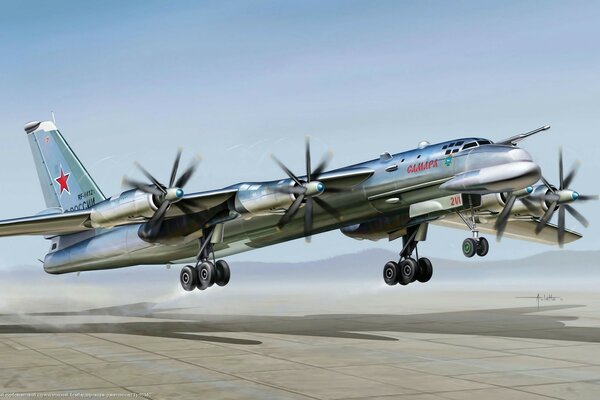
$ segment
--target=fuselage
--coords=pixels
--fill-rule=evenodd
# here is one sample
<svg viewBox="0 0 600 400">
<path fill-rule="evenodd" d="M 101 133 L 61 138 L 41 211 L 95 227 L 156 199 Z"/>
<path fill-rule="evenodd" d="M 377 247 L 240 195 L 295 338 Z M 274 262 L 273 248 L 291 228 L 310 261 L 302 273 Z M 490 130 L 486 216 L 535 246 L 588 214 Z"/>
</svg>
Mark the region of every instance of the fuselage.
<svg viewBox="0 0 600 400">
<path fill-rule="evenodd" d="M 430 145 L 395 154 L 384 153 L 379 158 L 335 170 L 328 173 L 352 170 L 368 170 L 372 172 L 368 178 L 343 192 L 328 193 L 327 186 L 320 196 L 339 211 L 341 218 L 334 218 L 318 206 L 314 207 L 313 234 L 351 226 L 391 215 L 405 215 L 402 224 L 407 225 L 414 223 L 408 212 L 409 205 L 458 193 L 496 193 L 521 189 L 536 182 L 540 175 L 540 170 L 525 150 L 513 146 L 495 145 L 488 140 L 477 138 L 463 138 Z M 199 247 L 198 239 L 176 244 L 149 243 L 138 236 L 139 224 L 133 224 L 106 229 L 99 229 L 82 239 L 74 236 L 70 245 L 68 237 L 64 237 L 63 244 L 46 255 L 44 267 L 49 274 L 123 267 L 142 264 L 160 264 L 183 263 L 195 260 Z M 288 224 L 280 229 L 277 224 L 285 208 L 257 212 L 247 209 L 240 203 L 242 208 L 237 218 L 224 222 L 224 234 L 222 242 L 214 244 L 215 257 L 218 258 L 299 238 L 304 236 L 304 227 L 301 212 Z M 294 184 L 290 179 L 264 182 L 246 182 L 235 185 L 241 198 L 253 195 L 252 190 L 258 196 L 274 187 Z M 294 199 L 290 193 L 290 202 Z"/>
</svg>

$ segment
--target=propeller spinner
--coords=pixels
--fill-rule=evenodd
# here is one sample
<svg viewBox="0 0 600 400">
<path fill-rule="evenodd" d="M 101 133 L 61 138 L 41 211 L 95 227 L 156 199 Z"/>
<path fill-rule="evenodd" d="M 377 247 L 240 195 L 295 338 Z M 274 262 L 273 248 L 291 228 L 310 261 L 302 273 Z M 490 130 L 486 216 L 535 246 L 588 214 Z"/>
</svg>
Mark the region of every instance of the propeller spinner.
<svg viewBox="0 0 600 400">
<path fill-rule="evenodd" d="M 184 193 L 183 188 L 188 182 L 194 173 L 200 160 L 197 156 L 184 172 L 177 179 L 177 174 L 182 152 L 179 148 L 175 158 L 170 177 L 168 186 L 163 185 L 149 172 L 140 164 L 136 162 L 135 165 L 151 183 L 143 183 L 124 177 L 123 183 L 131 187 L 153 195 L 153 199 L 158 208 L 150 219 L 146 223 L 144 229 L 148 237 L 155 236 L 159 231 L 167 211 L 171 205 L 178 207 L 184 214 L 189 215 L 193 213 L 189 208 L 179 201 L 183 199 Z"/>
<path fill-rule="evenodd" d="M 546 211 L 538 222 L 535 231 L 537 235 L 542 231 L 555 212 L 558 210 L 558 242 L 560 247 L 564 245 L 565 223 L 565 210 L 584 226 L 587 227 L 589 223 L 586 218 L 568 203 L 576 201 L 598 200 L 598 195 L 582 195 L 575 191 L 568 188 L 573 181 L 581 162 L 576 162 L 565 178 L 564 176 L 563 157 L 562 147 L 559 152 L 559 189 L 551 185 L 542 175 L 541 179 L 544 185 L 548 188 L 548 192 L 544 195 L 544 200 L 548 206 Z M 535 205 L 531 200 L 526 197 L 532 191 L 528 188 L 517 192 L 510 192 L 504 207 L 497 219 L 495 225 L 498 240 L 501 238 L 509 219 L 511 211 L 517 198 L 530 210 L 535 210 Z"/>
<path fill-rule="evenodd" d="M 296 198 L 288 209 L 278 222 L 278 227 L 281 228 L 290 222 L 304 202 L 305 207 L 304 218 L 304 232 L 306 242 L 310 242 L 313 225 L 313 208 L 315 203 L 325 210 L 328 213 L 339 220 L 341 217 L 338 211 L 324 200 L 318 197 L 326 190 L 331 192 L 340 190 L 331 188 L 327 189 L 324 183 L 320 182 L 319 179 L 325 169 L 331 158 L 331 154 L 326 155 L 313 171 L 311 164 L 310 142 L 307 136 L 306 141 L 305 159 L 306 165 L 306 181 L 302 180 L 298 177 L 278 159 L 272 155 L 273 159 L 295 184 L 294 186 L 288 186 L 282 187 L 278 190 L 283 193 L 293 194 Z"/>
<path fill-rule="evenodd" d="M 558 209 L 558 242 L 560 247 L 564 245 L 565 222 L 565 210 L 586 228 L 589 224 L 588 220 L 568 203 L 576 201 L 598 200 L 598 195 L 582 195 L 575 191 L 568 188 L 574 179 L 580 166 L 580 161 L 576 162 L 569 172 L 564 178 L 563 157 L 562 147 L 559 152 L 559 188 L 557 189 L 551 185 L 543 176 L 542 181 L 548 190 L 545 196 L 545 202 L 549 203 L 548 208 L 538 223 L 535 230 L 538 235 L 542 231 L 557 209 Z"/>
</svg>

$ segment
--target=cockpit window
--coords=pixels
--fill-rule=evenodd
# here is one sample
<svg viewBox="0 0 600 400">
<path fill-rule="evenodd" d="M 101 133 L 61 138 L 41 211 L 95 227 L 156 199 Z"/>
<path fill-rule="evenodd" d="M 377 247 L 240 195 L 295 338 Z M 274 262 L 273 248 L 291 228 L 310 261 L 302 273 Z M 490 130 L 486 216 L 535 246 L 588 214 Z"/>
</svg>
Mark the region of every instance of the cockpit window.
<svg viewBox="0 0 600 400">
<path fill-rule="evenodd" d="M 458 141 L 457 143 L 456 141 L 456 146 L 459 146 L 463 144 L 465 142 L 463 141 Z"/>
<path fill-rule="evenodd" d="M 472 142 L 465 144 L 462 149 L 463 150 L 471 148 L 476 147 L 478 146 L 477 142 Z"/>
<path fill-rule="evenodd" d="M 492 142 L 488 140 L 479 140 L 477 143 L 480 145 L 484 145 L 491 144 Z"/>
</svg>

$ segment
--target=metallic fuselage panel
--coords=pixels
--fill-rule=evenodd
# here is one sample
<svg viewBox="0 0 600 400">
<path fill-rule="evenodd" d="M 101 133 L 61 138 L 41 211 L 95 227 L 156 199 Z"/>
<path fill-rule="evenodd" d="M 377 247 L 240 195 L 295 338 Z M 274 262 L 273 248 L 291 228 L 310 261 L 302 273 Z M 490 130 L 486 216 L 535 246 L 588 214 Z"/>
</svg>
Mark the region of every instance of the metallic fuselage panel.
<svg viewBox="0 0 600 400">
<path fill-rule="evenodd" d="M 337 170 L 342 171 L 354 168 L 368 168 L 374 171 L 371 177 L 348 192 L 331 194 L 326 191 L 320 196 L 342 213 L 342 222 L 335 219 L 318 206 L 314 208 L 314 233 L 324 232 L 391 215 L 408 214 L 408 207 L 412 204 L 451 195 L 457 190 L 442 190 L 440 186 L 463 173 L 499 166 L 498 170 L 504 174 L 520 162 L 533 162 L 525 150 L 509 146 L 495 145 L 486 145 L 449 154 L 443 147 L 451 141 L 396 154 L 389 159 L 381 158 Z M 175 245 L 153 244 L 141 240 L 138 235 L 139 224 L 107 229 L 93 237 L 64 249 L 49 253 L 44 260 L 44 269 L 50 273 L 61 273 L 88 270 L 115 268 L 143 264 L 156 264 L 177 263 L 187 260 L 193 260 L 198 250 L 198 241 Z M 292 199 L 284 195 L 272 195 L 263 189 L 275 185 L 291 185 L 290 179 L 276 181 L 238 184 L 240 198 L 235 200 L 237 211 L 248 210 L 236 219 L 225 222 L 223 242 L 215 245 L 215 257 L 222 257 L 303 237 L 304 231 L 302 212 L 280 230 L 276 224 Z M 282 208 L 253 213 L 253 207 L 258 207 L 271 195 Z M 528 176 L 524 179 L 517 180 L 520 189 L 538 180 L 539 176 Z M 467 138 L 459 140 L 465 143 L 478 139 Z M 484 178 L 489 180 L 495 177 L 488 174 Z M 474 179 L 476 185 L 483 184 Z"/>
</svg>

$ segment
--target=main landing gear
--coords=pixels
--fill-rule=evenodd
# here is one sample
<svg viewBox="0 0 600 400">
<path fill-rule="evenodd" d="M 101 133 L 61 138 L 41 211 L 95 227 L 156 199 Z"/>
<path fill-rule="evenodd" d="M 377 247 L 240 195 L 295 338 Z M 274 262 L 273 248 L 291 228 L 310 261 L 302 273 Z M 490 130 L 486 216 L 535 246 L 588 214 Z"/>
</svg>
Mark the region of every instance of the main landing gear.
<svg viewBox="0 0 600 400">
<path fill-rule="evenodd" d="M 419 258 L 417 248 L 418 241 L 425 240 L 427 228 L 427 224 L 423 224 L 409 231 L 402 237 L 403 241 L 403 248 L 400 254 L 400 258 L 398 262 L 390 261 L 385 264 L 383 271 L 383 277 L 386 284 L 392 286 L 398 283 L 405 285 L 417 281 L 424 283 L 430 280 L 433 273 L 433 269 L 431 261 L 427 258 L 423 257 Z M 416 258 L 411 257 L 414 251 Z"/>
<path fill-rule="evenodd" d="M 213 251 L 213 244 L 211 241 L 214 231 L 214 229 L 208 233 L 207 237 L 202 237 L 199 239 L 200 243 L 200 250 L 197 257 L 197 262 L 195 266 L 189 265 L 184 266 L 180 273 L 180 282 L 184 290 L 191 291 L 195 289 L 204 290 L 216 283 L 219 287 L 227 285 L 230 279 L 230 269 L 228 263 L 222 259 L 215 262 L 210 261 L 209 256 Z"/>
</svg>

